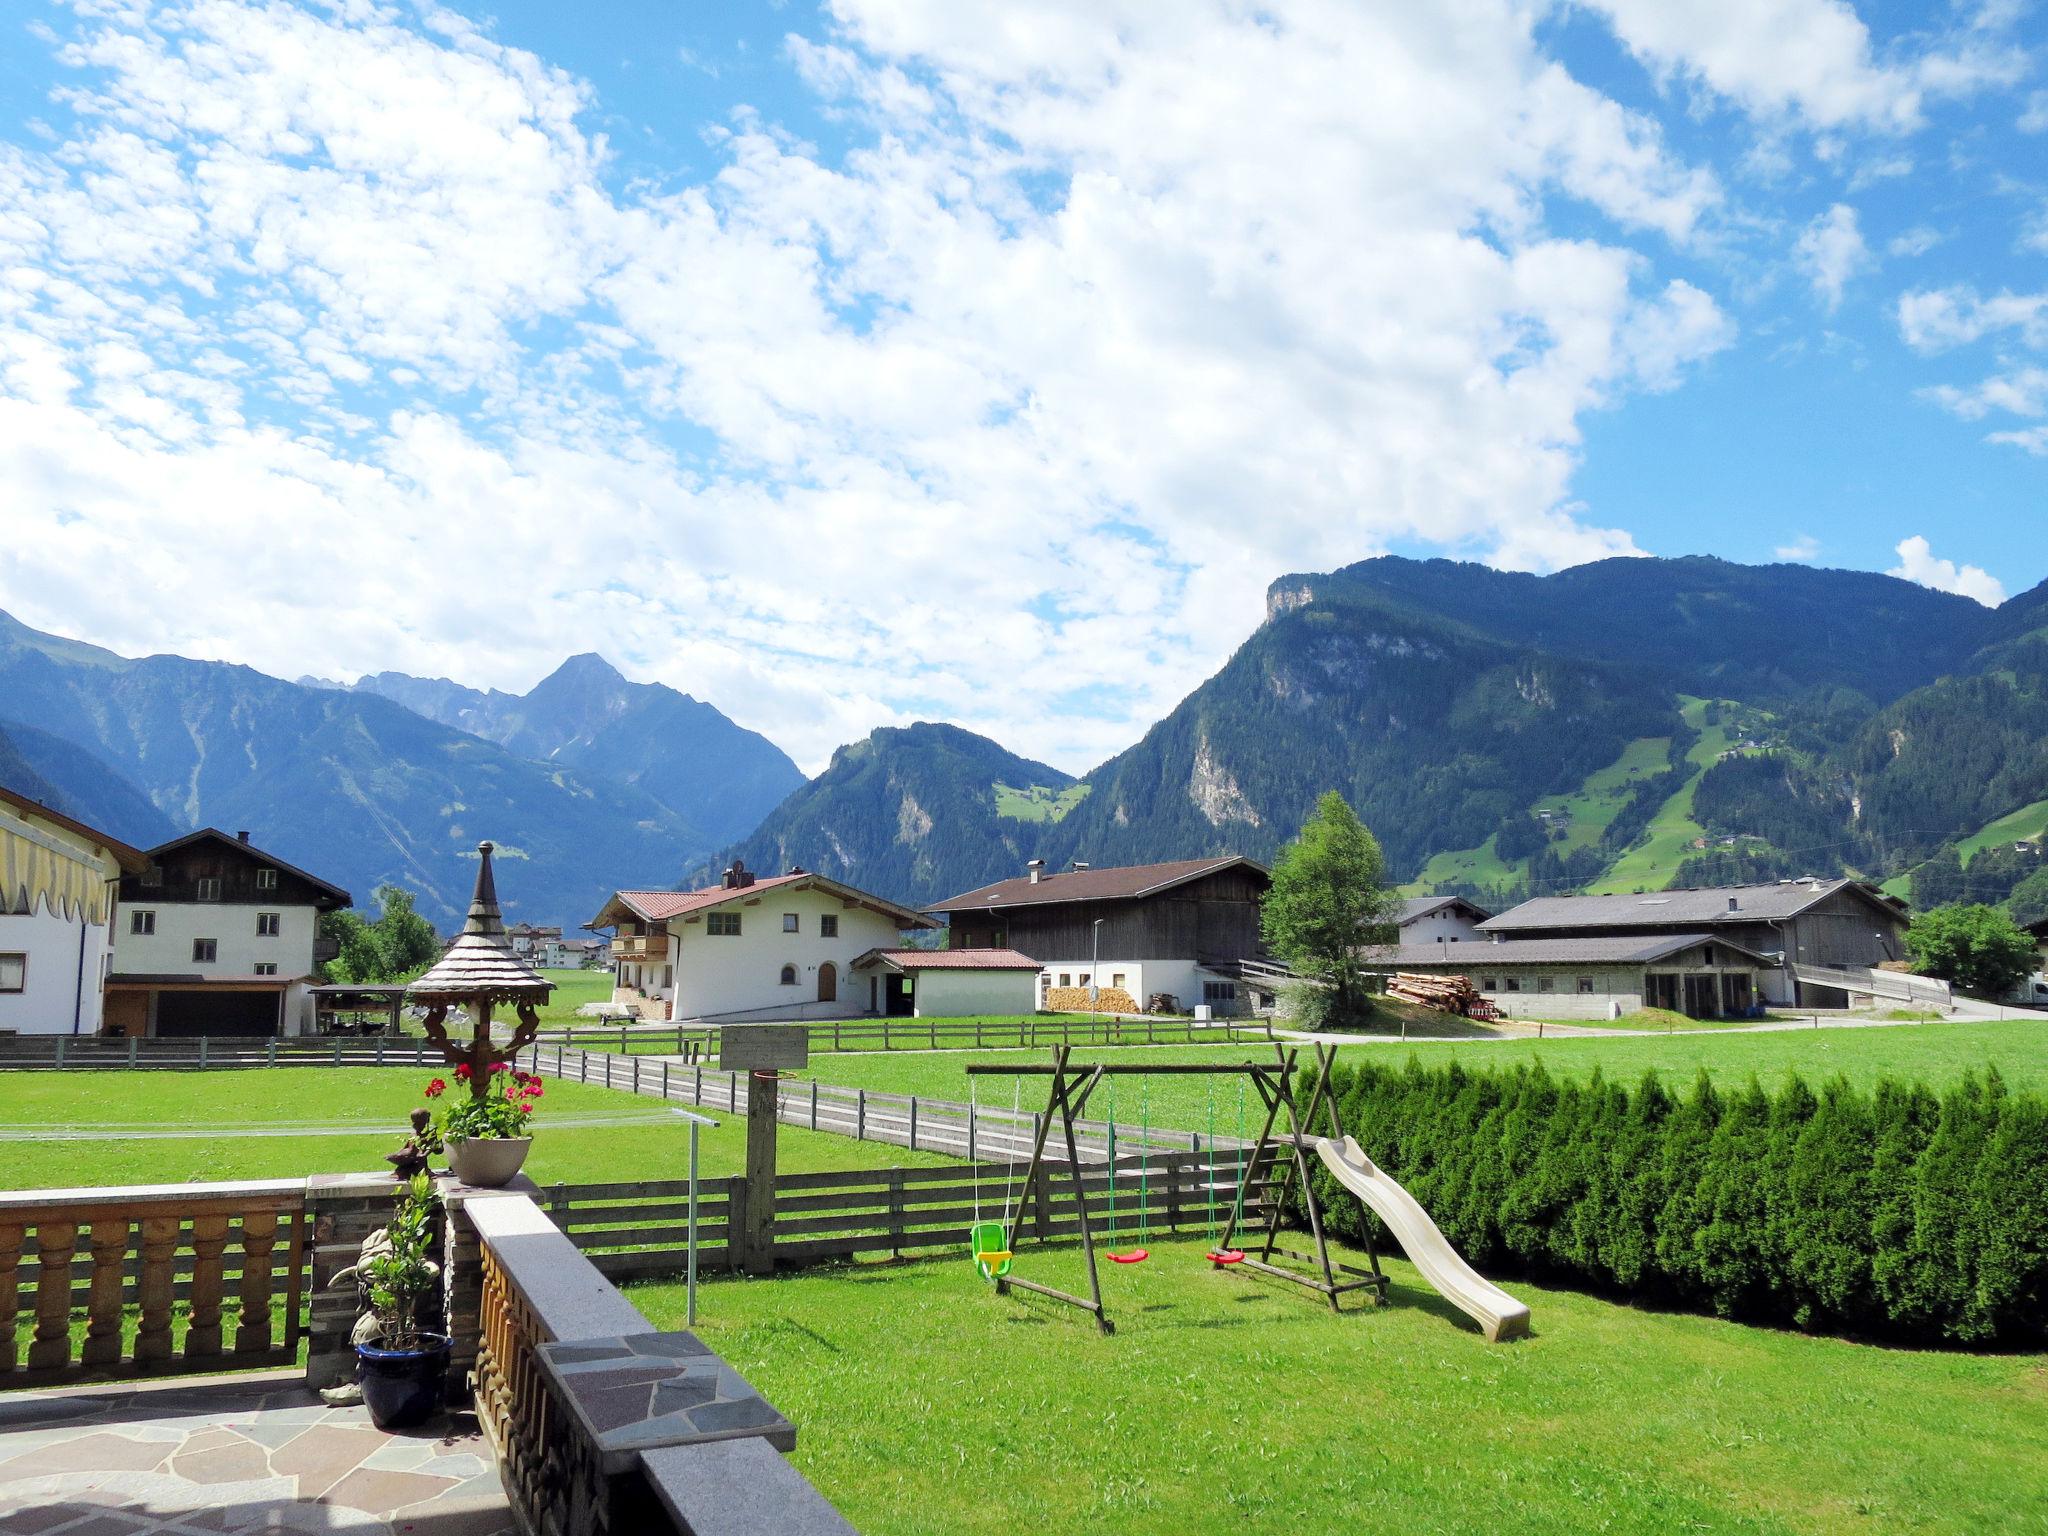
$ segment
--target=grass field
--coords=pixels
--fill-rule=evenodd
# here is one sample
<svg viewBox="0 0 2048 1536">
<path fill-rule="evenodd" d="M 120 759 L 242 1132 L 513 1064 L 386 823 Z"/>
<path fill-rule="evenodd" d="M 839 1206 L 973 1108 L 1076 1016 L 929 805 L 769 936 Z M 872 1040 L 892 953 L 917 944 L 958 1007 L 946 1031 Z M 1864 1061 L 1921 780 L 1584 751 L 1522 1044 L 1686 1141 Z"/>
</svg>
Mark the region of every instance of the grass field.
<svg viewBox="0 0 2048 1536">
<path fill-rule="evenodd" d="M 998 783 L 993 786 L 996 813 L 999 818 L 1030 822 L 1057 823 L 1086 798 L 1092 787 L 1086 783 L 1077 783 L 1060 790 L 1042 785 L 1015 787 Z"/>
<path fill-rule="evenodd" d="M 430 1073 L 393 1068 L 293 1069 L 191 1072 L 0 1072 L 0 1185 L 14 1189 L 260 1178 L 300 1178 L 311 1174 L 383 1170 L 383 1155 L 397 1147 Z M 540 1183 L 682 1178 L 687 1174 L 688 1128 L 655 1100 L 571 1083 L 549 1082 L 535 1121 L 536 1139 L 526 1170 Z M 784 1126 L 779 1129 L 778 1167 L 788 1173 L 940 1161 L 888 1146 Z M 701 1133 L 701 1170 L 709 1177 L 744 1171 L 744 1121 L 707 1108 L 719 1128 Z M 304 1134 L 310 1127 L 338 1128 L 341 1134 Z"/>
<path fill-rule="evenodd" d="M 1987 824 L 1956 844 L 1956 853 L 1965 866 L 1978 853 L 1990 846 L 2039 838 L 2048 828 L 2048 800 L 2040 800 L 2027 805 Z M 1910 899 L 1913 870 L 1909 870 L 1884 882 L 1881 889 L 1902 899 Z"/>
<path fill-rule="evenodd" d="M 1390 1308 L 1331 1315 L 1318 1297 L 1200 1263 L 1200 1241 L 1154 1242 L 1148 1264 L 1104 1267 L 1104 1291 L 1118 1333 L 1104 1339 L 1081 1313 L 1017 1294 L 996 1298 L 962 1260 L 875 1265 L 704 1287 L 698 1331 L 802 1428 L 793 1460 L 864 1532 L 1012 1536 L 1019 1530 L 1148 1533 L 1413 1531 L 1446 1533 L 2044 1531 L 2040 1468 L 2048 1465 L 2048 1363 L 2039 1358 L 1903 1352 L 1631 1309 L 1571 1293 L 1512 1284 L 1534 1313 L 1535 1338 L 1492 1347 L 1397 1260 Z M 1071 1289 L 1083 1284 L 1077 1250 L 1022 1249 L 1017 1272 Z M 658 1284 L 629 1294 L 660 1327 L 681 1327 L 681 1287 Z"/>
<path fill-rule="evenodd" d="M 1683 784 L 1667 798 L 1651 822 L 1643 840 L 1620 856 L 1602 877 L 1586 888 L 1593 893 L 1627 892 L 1642 889 L 1663 889 L 1676 876 L 1680 863 L 1694 852 L 1690 845 L 1705 832 L 1693 816 L 1693 801 L 1699 779 L 1732 744 L 1725 725 L 1704 721 L 1708 700 L 1684 697 L 1680 714 L 1700 735 L 1685 759 L 1693 771 Z"/>
<path fill-rule="evenodd" d="M 2048 1090 L 2048 1026 L 2032 1021 L 1917 1024 L 1787 1031 L 1495 1040 L 1427 1041 L 1364 1036 L 1340 1047 L 1340 1059 L 1400 1064 L 1411 1056 L 1432 1067 L 1454 1060 L 1475 1071 L 1537 1061 L 1557 1075 L 1583 1075 L 1596 1071 L 1631 1082 L 1650 1070 L 1683 1087 L 1703 1068 L 1720 1080 L 1739 1082 L 1753 1075 L 1770 1082 L 1795 1071 L 1816 1085 L 1839 1074 L 1865 1086 L 1883 1076 L 1922 1080 L 1938 1087 L 1994 1065 L 2013 1087 Z M 970 1094 L 964 1068 L 969 1062 L 1044 1064 L 1050 1051 L 1037 1050 L 850 1053 L 814 1059 L 807 1075 L 824 1082 L 958 1101 Z M 1229 1079 L 1160 1078 L 1145 1089 L 1133 1078 L 1115 1082 L 1115 1118 L 1135 1124 L 1148 1114 L 1153 1125 L 1208 1132 L 1212 1106 L 1218 1135 L 1235 1133 L 1237 1088 Z M 1072 1061 L 1271 1061 L 1270 1046 L 1242 1043 L 1234 1046 L 1174 1046 L 1074 1049 Z M 974 1091 L 982 1105 L 1010 1107 L 1018 1078 L 979 1078 Z M 1026 1110 L 1042 1106 L 1047 1086 L 1044 1078 L 1025 1078 L 1020 1101 Z M 1111 1089 L 1106 1083 L 1087 1107 L 1090 1118 L 1108 1118 Z M 1247 1090 L 1245 1114 L 1252 1116 L 1259 1100 Z"/>
</svg>

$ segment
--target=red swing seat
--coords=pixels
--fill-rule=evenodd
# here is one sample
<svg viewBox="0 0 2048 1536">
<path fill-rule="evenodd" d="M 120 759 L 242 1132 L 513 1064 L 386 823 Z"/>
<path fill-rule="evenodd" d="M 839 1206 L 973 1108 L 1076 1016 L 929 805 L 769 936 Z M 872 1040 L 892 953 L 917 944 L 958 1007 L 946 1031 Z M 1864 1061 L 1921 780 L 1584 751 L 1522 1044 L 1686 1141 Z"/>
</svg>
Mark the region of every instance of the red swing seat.
<svg viewBox="0 0 2048 1536">
<path fill-rule="evenodd" d="M 1246 1255 L 1243 1251 L 1235 1249 L 1212 1249 L 1205 1256 L 1214 1266 L 1219 1267 L 1238 1264 L 1245 1260 Z"/>
<path fill-rule="evenodd" d="M 1134 1264 L 1143 1262 L 1150 1258 L 1149 1250 L 1138 1248 L 1125 1253 L 1118 1253 L 1112 1252 L 1107 1255 L 1111 1262 L 1119 1264 Z"/>
</svg>

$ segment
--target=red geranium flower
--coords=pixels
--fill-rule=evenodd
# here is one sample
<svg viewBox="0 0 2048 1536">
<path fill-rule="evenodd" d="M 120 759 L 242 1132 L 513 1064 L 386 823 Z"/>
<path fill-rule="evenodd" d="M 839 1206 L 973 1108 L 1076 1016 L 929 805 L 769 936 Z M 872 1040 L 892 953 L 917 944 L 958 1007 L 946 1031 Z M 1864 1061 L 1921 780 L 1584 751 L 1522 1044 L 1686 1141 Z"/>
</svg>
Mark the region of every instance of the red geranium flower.
<svg viewBox="0 0 2048 1536">
<path fill-rule="evenodd" d="M 457 1078 L 463 1080 L 468 1080 L 472 1074 L 470 1065 L 465 1062 L 457 1065 L 454 1072 Z"/>
</svg>

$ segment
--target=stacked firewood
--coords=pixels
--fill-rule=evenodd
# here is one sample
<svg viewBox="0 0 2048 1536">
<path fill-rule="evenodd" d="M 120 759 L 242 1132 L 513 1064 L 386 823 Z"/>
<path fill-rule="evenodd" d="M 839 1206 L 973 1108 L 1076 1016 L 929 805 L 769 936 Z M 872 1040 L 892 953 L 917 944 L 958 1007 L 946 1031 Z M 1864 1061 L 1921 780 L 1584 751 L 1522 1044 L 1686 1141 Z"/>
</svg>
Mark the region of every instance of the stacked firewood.
<svg viewBox="0 0 2048 1536">
<path fill-rule="evenodd" d="M 1386 985 L 1386 992 L 1390 996 L 1418 1006 L 1477 1019 L 1499 1018 L 1498 1009 L 1478 991 L 1468 976 L 1418 973 L 1397 973 Z"/>
</svg>

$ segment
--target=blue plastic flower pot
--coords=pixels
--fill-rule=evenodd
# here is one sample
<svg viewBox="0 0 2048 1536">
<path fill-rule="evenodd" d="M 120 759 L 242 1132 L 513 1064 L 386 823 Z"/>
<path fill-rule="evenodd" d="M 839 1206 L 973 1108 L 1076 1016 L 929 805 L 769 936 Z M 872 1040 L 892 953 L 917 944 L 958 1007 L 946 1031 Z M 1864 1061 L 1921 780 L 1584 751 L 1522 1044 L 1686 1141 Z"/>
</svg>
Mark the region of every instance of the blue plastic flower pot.
<svg viewBox="0 0 2048 1536">
<path fill-rule="evenodd" d="M 380 1429 L 389 1430 L 415 1427 L 432 1418 L 440 1410 L 451 1345 L 449 1337 L 422 1333 L 420 1349 L 389 1350 L 370 1345 L 356 1345 L 359 1362 L 358 1378 L 374 1424 Z"/>
</svg>

